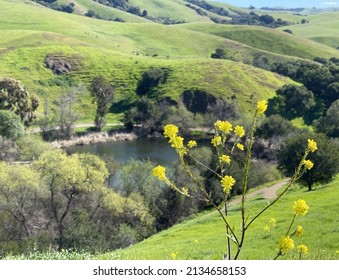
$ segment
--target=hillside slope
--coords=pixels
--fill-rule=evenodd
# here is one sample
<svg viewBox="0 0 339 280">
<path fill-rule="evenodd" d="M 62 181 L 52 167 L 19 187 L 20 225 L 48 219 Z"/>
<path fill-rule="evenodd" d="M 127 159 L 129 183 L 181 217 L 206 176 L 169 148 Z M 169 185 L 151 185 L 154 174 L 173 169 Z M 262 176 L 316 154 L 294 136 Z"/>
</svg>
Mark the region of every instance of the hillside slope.
<svg viewBox="0 0 339 280">
<path fill-rule="evenodd" d="M 330 57 L 339 55 L 339 51 L 325 45 L 307 39 L 302 36 L 298 36 L 270 28 L 256 26 L 232 25 L 219 25 L 204 23 L 194 23 L 182 25 L 184 28 L 218 36 L 242 43 L 255 48 L 279 54 L 294 56 L 306 59 L 312 59 L 315 57 L 320 56 L 328 58 Z"/>
<path fill-rule="evenodd" d="M 170 75 L 167 83 L 160 89 L 164 95 L 177 99 L 183 91 L 192 87 L 203 89 L 214 95 L 229 97 L 236 95 L 242 108 L 245 112 L 248 106 L 256 100 L 272 96 L 277 88 L 288 82 L 289 79 L 240 63 L 223 60 L 214 60 L 209 58 L 211 53 L 217 48 L 222 45 L 242 56 L 252 56 L 257 50 L 237 42 L 212 35 L 189 30 L 175 26 L 167 26 L 154 23 L 121 23 L 104 21 L 76 15 L 59 12 L 40 6 L 30 1 L 9 0 L 0 0 L 1 5 L 0 16 L 1 37 L 0 42 L 0 77 L 10 76 L 21 81 L 28 90 L 52 101 L 65 91 L 70 79 L 73 84 L 83 80 L 87 85 L 93 76 L 103 75 L 116 85 L 116 102 L 123 100 L 134 100 L 137 83 L 143 72 L 151 67 L 165 67 L 170 69 Z M 44 66 L 44 60 L 49 53 L 58 56 L 74 63 L 75 69 L 66 75 L 58 76 Z M 94 111 L 88 95 L 83 98 L 81 106 L 88 118 L 92 118 Z"/>
<path fill-rule="evenodd" d="M 273 96 L 276 90 L 286 83 L 292 83 L 290 79 L 248 65 L 257 57 L 263 55 L 273 61 L 287 61 L 302 58 L 311 59 L 315 56 L 330 57 L 336 54 L 337 50 L 305 40 L 295 38 L 284 33 L 258 27 L 245 27 L 227 26 L 210 23 L 199 23 L 168 25 L 158 24 L 141 17 L 137 17 L 119 10 L 100 5 L 100 8 L 118 13 L 110 16 L 120 16 L 125 15 L 131 18 L 132 23 L 125 23 L 101 20 L 80 15 L 64 13 L 47 8 L 28 0 L 0 0 L 0 78 L 9 76 L 19 80 L 31 92 L 38 94 L 42 100 L 47 98 L 50 103 L 78 82 L 84 82 L 87 86 L 92 78 L 98 75 L 102 75 L 116 86 L 116 104 L 132 104 L 136 97 L 136 87 L 144 71 L 153 67 L 161 67 L 169 70 L 168 81 L 159 88 L 160 94 L 178 101 L 182 92 L 188 89 L 200 89 L 215 96 L 236 99 L 240 108 L 246 114 L 256 100 Z M 158 15 L 162 11 L 178 18 L 193 10 L 184 6 L 184 1 L 176 0 L 163 2 L 158 0 L 148 1 L 135 0 L 134 3 L 148 9 Z M 45 59 L 49 54 L 73 64 L 73 68 L 68 74 L 56 75 L 49 69 L 45 67 Z M 79 106 L 84 113 L 83 121 L 93 120 L 94 108 L 88 93 L 83 96 Z M 210 59 L 211 54 L 218 48 L 226 48 L 233 61 Z M 79 11 L 85 11 L 90 5 L 99 5 L 91 1 L 77 0 Z M 111 118 L 119 109 L 113 108 Z M 266 36 L 270 40 L 263 40 Z M 256 42 L 255 38 L 262 42 Z"/>
<path fill-rule="evenodd" d="M 310 208 L 306 216 L 297 218 L 295 226 L 301 224 L 305 232 L 303 236 L 299 238 L 295 237 L 295 246 L 302 243 L 307 245 L 310 253 L 304 258 L 309 259 L 339 259 L 337 241 L 339 221 L 336 212 L 339 206 L 338 201 L 332 198 L 339 195 L 339 177 L 335 181 L 312 192 L 306 192 L 304 188 L 296 186 L 287 193 L 280 202 L 275 205 L 266 213 L 258 219 L 248 231 L 243 251 L 240 255 L 240 259 L 262 260 L 271 259 L 275 256 L 279 240 L 290 224 L 293 214 L 292 206 L 295 201 L 301 198 L 305 200 Z M 226 249 L 225 244 L 225 228 L 216 211 L 207 211 L 189 219 L 128 248 L 99 256 L 100 259 L 171 259 L 171 254 L 175 253 L 177 259 L 221 259 Z M 259 195 L 249 199 L 246 208 L 250 217 L 255 213 L 267 205 L 266 199 Z M 240 220 L 240 205 L 229 206 L 229 219 L 236 228 Z M 271 218 L 276 218 L 276 224 L 269 232 L 265 232 L 263 228 L 268 225 Z M 296 249 L 281 259 L 299 259 Z"/>
<path fill-rule="evenodd" d="M 294 34 L 298 36 L 307 38 L 314 41 L 339 49 L 339 32 L 338 34 L 339 26 L 339 11 L 336 12 L 322 13 L 305 17 L 309 21 L 305 24 L 300 24 L 287 27 L 287 28 L 291 29 Z"/>
</svg>

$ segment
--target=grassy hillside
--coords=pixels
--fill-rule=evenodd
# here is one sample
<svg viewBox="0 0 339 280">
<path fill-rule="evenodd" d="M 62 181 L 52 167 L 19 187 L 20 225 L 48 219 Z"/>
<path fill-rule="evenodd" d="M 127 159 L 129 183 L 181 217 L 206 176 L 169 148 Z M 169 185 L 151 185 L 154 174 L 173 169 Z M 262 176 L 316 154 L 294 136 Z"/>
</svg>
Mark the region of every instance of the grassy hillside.
<svg viewBox="0 0 339 280">
<path fill-rule="evenodd" d="M 161 25 L 133 15 L 86 0 L 79 0 L 75 2 L 78 12 L 82 13 L 94 5 L 106 12 L 111 17 L 123 17 L 132 23 L 123 23 L 93 19 L 84 16 L 59 12 L 46 8 L 28 0 L 0 0 L 0 78 L 9 76 L 19 80 L 30 92 L 38 94 L 43 101 L 47 96 L 50 103 L 68 89 L 70 85 L 74 85 L 81 81 L 88 85 L 94 76 L 103 75 L 116 86 L 116 95 L 115 102 L 120 105 L 122 101 L 128 104 L 137 98 L 135 91 L 143 72 L 152 67 L 164 67 L 169 69 L 169 77 L 167 82 L 161 86 L 160 93 L 177 100 L 183 91 L 193 88 L 204 90 L 215 96 L 234 97 L 238 100 L 239 106 L 245 114 L 256 100 L 273 96 L 275 91 L 283 85 L 292 81 L 284 77 L 241 63 L 245 62 L 249 63 L 256 57 L 264 55 L 273 61 L 287 61 L 297 57 L 311 59 L 316 56 L 329 57 L 339 53 L 335 49 L 294 37 L 285 33 L 257 27 L 247 27 L 227 26 L 208 23 L 197 23 L 174 25 Z M 183 17 L 196 21 L 201 20 L 193 10 L 186 8 L 183 1 L 140 1 L 135 0 L 133 3 L 157 15 Z M 75 69 L 68 74 L 57 76 L 44 66 L 44 58 L 50 54 L 56 55 L 74 63 Z M 83 121 L 92 120 L 95 111 L 88 92 L 79 105 L 83 112 Z M 234 61 L 216 60 L 209 58 L 216 48 L 226 48 Z M 108 120 L 115 120 L 120 109 L 113 107 Z"/>
<path fill-rule="evenodd" d="M 152 23 L 134 23 L 128 24 L 98 20 L 71 14 L 62 13 L 39 6 L 30 1 L 9 0 L 1 0 L 0 21 L 1 33 L 0 46 L 0 77 L 10 76 L 21 81 L 26 88 L 31 92 L 37 93 L 43 99 L 47 96 L 51 101 L 57 97 L 66 90 L 70 80 L 75 84 L 81 80 L 88 84 L 92 77 L 100 74 L 113 82 L 117 87 L 116 91 L 117 95 L 116 102 L 135 99 L 135 89 L 143 71 L 151 67 L 165 67 L 170 69 L 169 81 L 160 89 L 163 94 L 177 99 L 184 90 L 194 87 L 205 90 L 214 95 L 228 97 L 236 95 L 243 110 L 247 111 L 248 105 L 259 99 L 272 96 L 275 90 L 290 80 L 283 77 L 246 65 L 228 61 L 213 60 L 209 58 L 211 53 L 220 46 L 225 46 L 241 57 L 251 57 L 256 50 L 235 41 L 228 40 L 217 36 L 189 30 L 175 26 L 168 26 Z M 57 76 L 44 67 L 44 60 L 47 54 L 56 54 L 76 63 L 76 69 L 67 75 Z M 93 119 L 94 109 L 87 94 L 80 105 L 88 119 Z"/>
<path fill-rule="evenodd" d="M 306 216 L 297 218 L 295 226 L 302 225 L 305 232 L 303 236 L 295 239 L 295 246 L 302 243 L 308 245 L 309 253 L 305 259 L 339 259 L 338 234 L 339 222 L 337 212 L 339 205 L 335 197 L 339 196 L 339 177 L 335 181 L 323 187 L 318 187 L 315 191 L 307 192 L 305 188 L 300 188 L 296 186 L 287 193 L 280 202 L 273 206 L 271 210 L 258 219 L 249 230 L 240 259 L 272 259 L 276 253 L 278 241 L 286 231 L 291 221 L 293 214 L 292 206 L 295 201 L 301 198 L 305 200 L 310 207 L 309 212 Z M 200 213 L 198 216 L 187 220 L 126 249 L 99 256 L 103 259 L 171 259 L 171 253 L 177 253 L 177 259 L 186 259 L 189 255 L 189 259 L 221 259 L 222 253 L 226 251 L 225 244 L 224 226 L 216 211 Z M 261 197 L 257 196 L 249 200 L 246 208 L 250 216 L 267 205 L 267 201 Z M 240 205 L 230 206 L 230 213 L 229 220 L 237 227 L 240 217 Z M 263 230 L 264 226 L 269 225 L 270 218 L 275 218 L 277 222 L 269 233 Z M 295 251 L 282 258 L 297 259 L 298 255 Z"/>
<path fill-rule="evenodd" d="M 193 23 L 193 24 L 182 25 L 188 29 L 215 35 L 242 43 L 249 46 L 259 49 L 279 54 L 294 56 L 307 59 L 312 59 L 317 56 L 330 57 L 339 55 L 339 51 L 327 46 L 293 35 L 273 29 L 269 28 L 254 26 L 216 25 L 212 24 Z"/>
<path fill-rule="evenodd" d="M 322 13 L 305 17 L 309 23 L 304 24 L 300 24 L 287 27 L 287 28 L 291 29 L 294 34 L 298 36 L 307 38 L 326 45 L 330 46 L 334 48 L 339 48 L 339 35 L 338 31 L 339 27 L 339 11 L 335 12 L 327 13 Z"/>
</svg>

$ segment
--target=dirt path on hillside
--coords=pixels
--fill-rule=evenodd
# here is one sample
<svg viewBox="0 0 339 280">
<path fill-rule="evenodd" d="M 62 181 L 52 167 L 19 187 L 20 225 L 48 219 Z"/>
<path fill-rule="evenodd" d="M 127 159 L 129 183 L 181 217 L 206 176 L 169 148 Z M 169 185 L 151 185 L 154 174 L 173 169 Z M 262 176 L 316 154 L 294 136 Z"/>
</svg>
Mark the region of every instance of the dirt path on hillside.
<svg viewBox="0 0 339 280">
<path fill-rule="evenodd" d="M 261 195 L 266 199 L 274 199 L 276 196 L 277 192 L 280 188 L 288 183 L 289 179 L 290 178 L 287 178 L 282 181 L 275 184 L 269 187 L 257 190 L 246 195 L 246 198 L 250 198 L 256 195 Z M 235 205 L 241 202 L 241 196 L 228 202 L 228 205 L 231 206 Z"/>
</svg>

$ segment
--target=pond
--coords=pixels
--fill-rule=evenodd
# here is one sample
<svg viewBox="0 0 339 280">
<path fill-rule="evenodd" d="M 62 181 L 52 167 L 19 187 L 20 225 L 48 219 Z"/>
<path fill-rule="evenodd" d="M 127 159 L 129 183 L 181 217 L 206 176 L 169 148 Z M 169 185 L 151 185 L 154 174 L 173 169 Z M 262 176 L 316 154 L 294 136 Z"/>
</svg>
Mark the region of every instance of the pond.
<svg viewBox="0 0 339 280">
<path fill-rule="evenodd" d="M 119 162 L 124 163 L 132 159 L 139 160 L 149 160 L 157 164 L 167 166 L 171 166 L 173 162 L 178 161 L 178 156 L 175 151 L 168 143 L 166 140 L 153 139 L 145 138 L 140 138 L 135 140 L 129 141 L 118 141 L 102 143 L 80 146 L 76 146 L 70 147 L 65 149 L 67 153 L 71 154 L 76 153 L 91 153 L 100 156 L 106 155 L 107 156 L 113 156 L 114 159 Z"/>
</svg>

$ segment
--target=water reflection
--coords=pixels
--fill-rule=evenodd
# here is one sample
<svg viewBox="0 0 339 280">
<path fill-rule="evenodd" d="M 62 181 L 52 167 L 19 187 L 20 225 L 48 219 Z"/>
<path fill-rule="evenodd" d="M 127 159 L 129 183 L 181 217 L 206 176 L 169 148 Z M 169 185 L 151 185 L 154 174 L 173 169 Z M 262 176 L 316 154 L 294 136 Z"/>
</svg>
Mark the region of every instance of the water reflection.
<svg viewBox="0 0 339 280">
<path fill-rule="evenodd" d="M 82 146 L 76 146 L 67 148 L 66 152 L 71 154 L 74 153 L 91 153 L 100 156 L 106 155 L 107 156 L 113 156 L 114 159 L 119 162 L 124 163 L 131 159 L 140 160 L 149 160 L 155 163 L 167 166 L 171 166 L 173 162 L 177 161 L 178 157 L 174 149 L 170 147 L 166 140 L 141 138 L 131 141 L 122 141 L 101 143 Z"/>
</svg>

